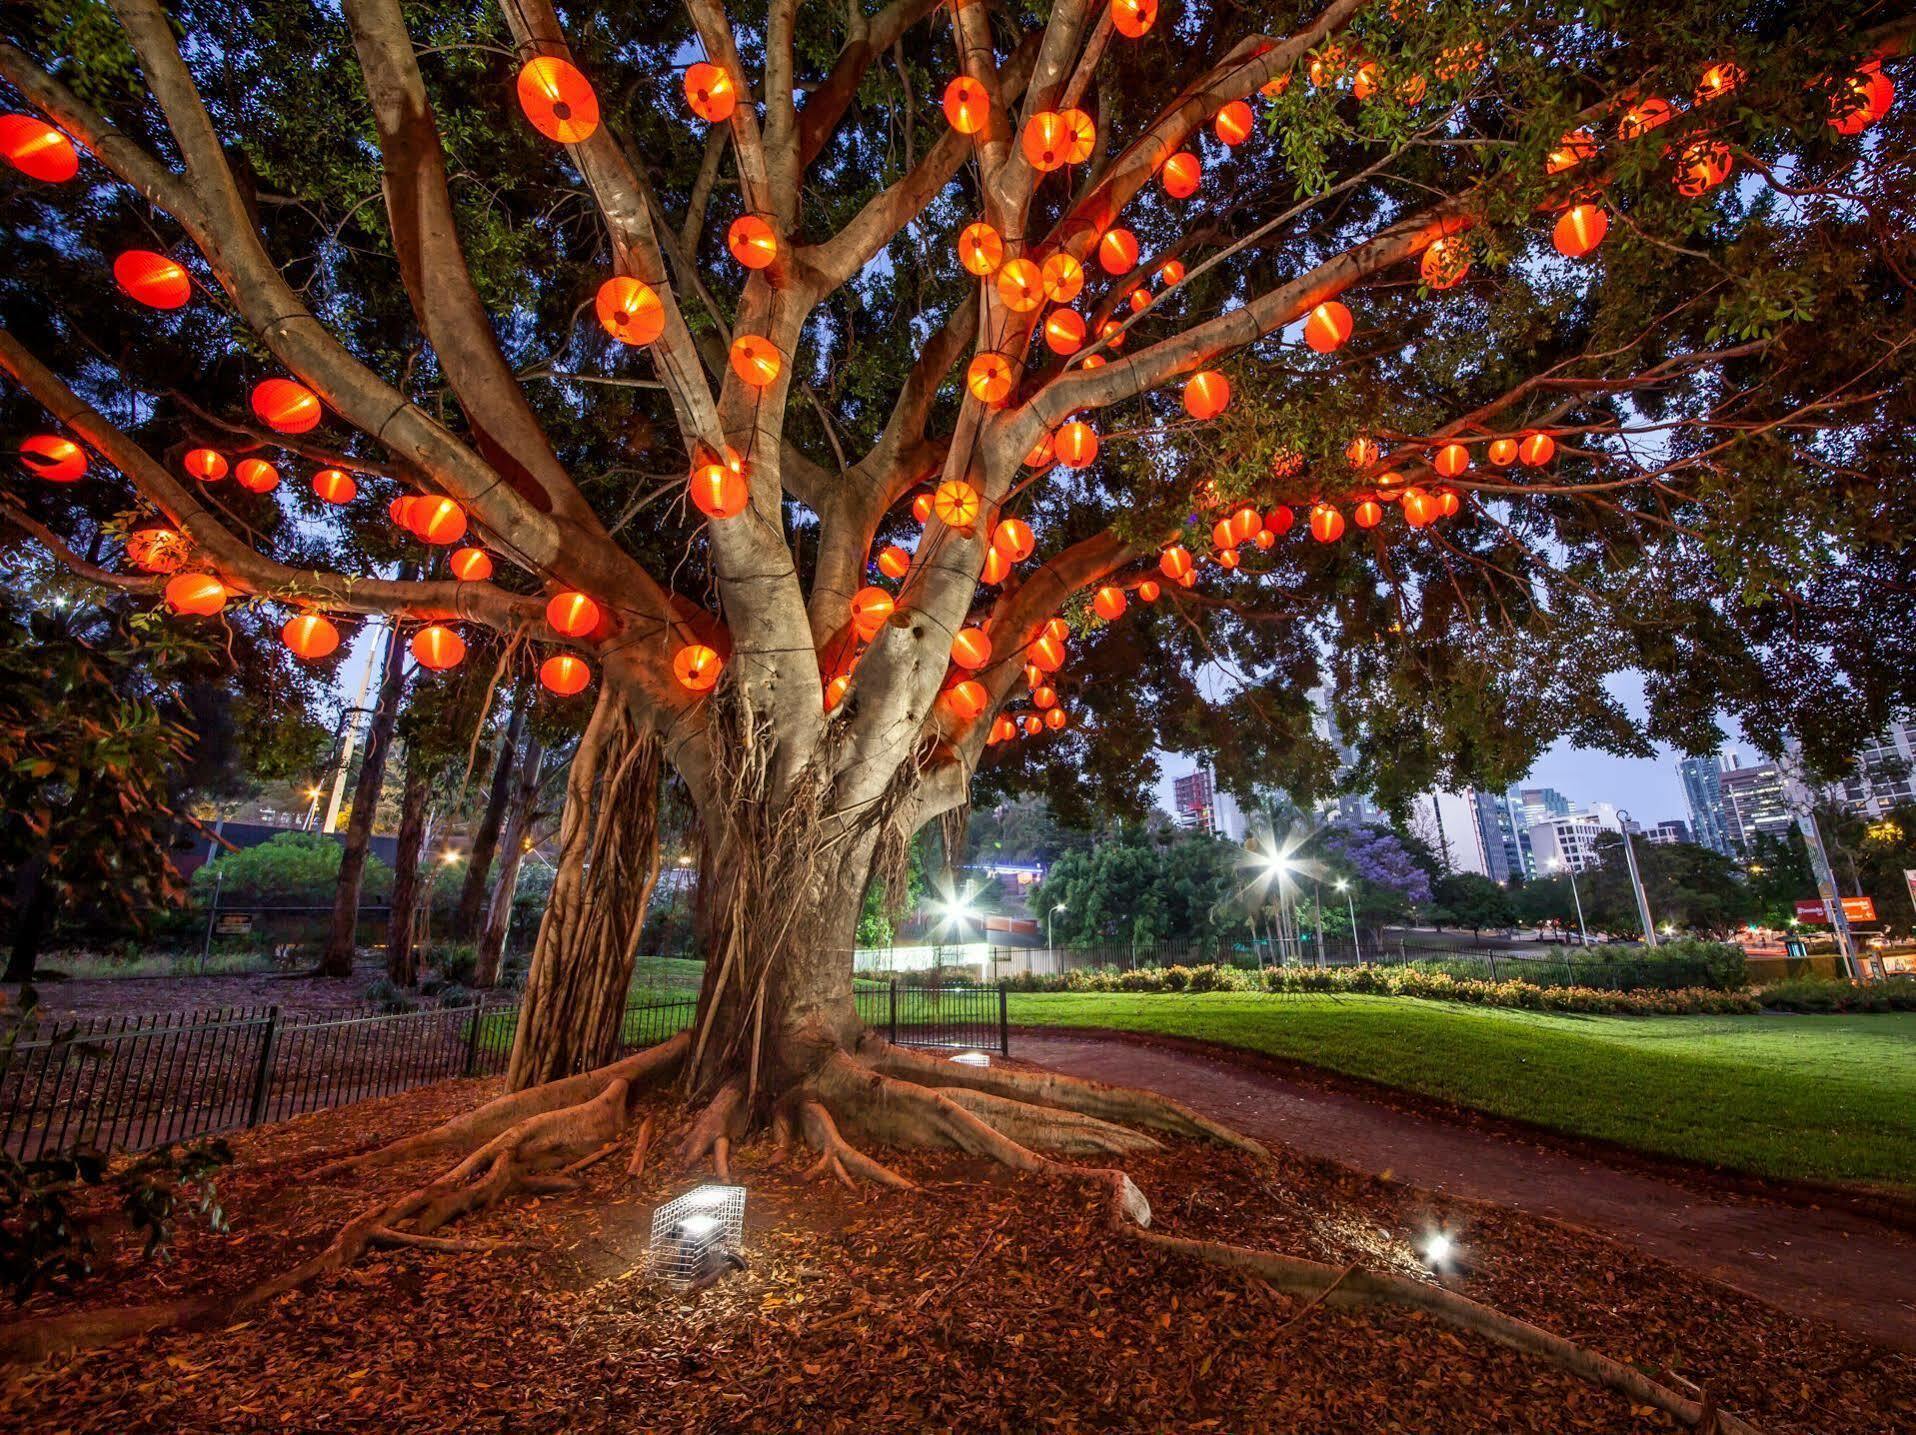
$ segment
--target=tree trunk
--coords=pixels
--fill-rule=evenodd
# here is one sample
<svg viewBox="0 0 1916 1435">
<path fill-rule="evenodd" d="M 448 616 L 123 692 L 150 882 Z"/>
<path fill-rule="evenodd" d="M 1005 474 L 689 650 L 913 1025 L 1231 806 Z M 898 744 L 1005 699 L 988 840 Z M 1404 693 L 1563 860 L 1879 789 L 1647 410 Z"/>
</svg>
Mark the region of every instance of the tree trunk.
<svg viewBox="0 0 1916 1435">
<path fill-rule="evenodd" d="M 498 875 L 475 948 L 474 986 L 483 990 L 496 985 L 509 927 L 517 880 L 535 814 L 535 805 L 542 774 L 544 751 L 537 739 L 529 739 L 517 766 L 517 780 L 510 788 L 503 849 L 500 857 Z"/>
<path fill-rule="evenodd" d="M 605 685 L 568 775 L 557 872 L 535 948 L 508 1073 L 511 1087 L 518 1089 L 603 1064 L 616 1046 L 639 935 L 658 870 L 657 827 L 661 748 L 657 734 L 636 724 L 629 703 L 613 684 Z"/>
<path fill-rule="evenodd" d="M 360 892 L 372 828 L 395 724 L 404 673 L 400 632 L 396 621 L 391 627 L 386 646 L 385 667 L 373 716 L 368 727 L 362 765 L 355 786 L 350 820 L 339 869 L 331 930 L 319 969 L 321 977 L 350 978 L 355 954 Z"/>
<path fill-rule="evenodd" d="M 451 937 L 459 942 L 477 939 L 489 889 L 488 880 L 513 790 L 512 776 L 531 706 L 527 683 L 522 680 L 515 693 L 513 711 L 496 761 L 486 807 L 472 838 L 469 860 L 452 925 Z"/>
<path fill-rule="evenodd" d="M 7 966 L 2 980 L 9 983 L 31 984 L 35 976 L 38 956 L 53 915 L 55 903 L 52 883 L 48 879 L 45 855 L 37 855 L 21 868 L 16 881 L 15 926 Z"/>
<path fill-rule="evenodd" d="M 390 981 L 405 988 L 417 986 L 420 975 L 415 940 L 422 849 L 427 823 L 429 776 L 423 764 L 409 750 L 403 794 L 388 925 L 387 974 Z"/>
</svg>

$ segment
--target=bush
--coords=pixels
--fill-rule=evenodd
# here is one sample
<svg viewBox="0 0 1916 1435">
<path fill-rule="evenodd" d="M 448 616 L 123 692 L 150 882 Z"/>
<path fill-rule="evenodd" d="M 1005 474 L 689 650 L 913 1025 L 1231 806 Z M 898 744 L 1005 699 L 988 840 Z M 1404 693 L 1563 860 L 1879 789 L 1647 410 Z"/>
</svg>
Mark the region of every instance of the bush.
<svg viewBox="0 0 1916 1435">
<path fill-rule="evenodd" d="M 1916 1011 L 1916 977 L 1896 976 L 1879 983 L 1864 984 L 1818 977 L 1799 977 L 1779 981 L 1757 991 L 1757 1000 L 1764 1009 L 1808 1013 Z"/>
<path fill-rule="evenodd" d="M 387 977 L 381 976 L 368 985 L 364 994 L 367 1003 L 388 1014 L 410 1013 L 419 1010 L 419 1002 L 414 993 L 396 985 Z"/>
<path fill-rule="evenodd" d="M 195 901 L 208 902 L 217 882 L 222 905 L 230 907 L 250 903 L 262 905 L 328 905 L 334 898 L 343 847 L 339 839 L 320 833 L 285 831 L 254 847 L 223 854 L 194 871 L 190 884 Z M 362 899 L 371 902 L 385 901 L 390 895 L 391 869 L 369 853 L 362 878 Z"/>
</svg>

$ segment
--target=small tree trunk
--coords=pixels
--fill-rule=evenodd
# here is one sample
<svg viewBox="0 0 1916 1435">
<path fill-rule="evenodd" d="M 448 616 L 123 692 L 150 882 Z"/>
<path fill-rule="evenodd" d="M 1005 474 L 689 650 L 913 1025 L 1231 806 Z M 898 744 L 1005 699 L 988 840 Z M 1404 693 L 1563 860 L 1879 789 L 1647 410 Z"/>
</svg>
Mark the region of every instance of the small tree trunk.
<svg viewBox="0 0 1916 1435">
<path fill-rule="evenodd" d="M 483 989 L 496 985 L 506 942 L 518 876 L 534 816 L 535 804 L 542 773 L 544 751 L 537 739 L 529 739 L 517 766 L 517 780 L 511 787 L 498 875 L 475 949 L 474 986 Z"/>
<path fill-rule="evenodd" d="M 624 696 L 609 682 L 604 688 L 568 774 L 557 874 L 537 939 L 508 1072 L 510 1087 L 520 1089 L 604 1063 L 615 1047 L 643 919 L 657 875 L 657 826 L 661 752 L 657 734 L 638 728 Z"/>
<path fill-rule="evenodd" d="M 47 876 L 47 861 L 44 854 L 38 854 L 21 867 L 17 876 L 15 909 L 16 922 L 6 970 L 0 981 L 29 984 L 34 980 L 39 954 L 54 911 L 53 887 Z"/>
<path fill-rule="evenodd" d="M 339 870 L 330 936 L 318 969 L 321 976 L 340 978 L 350 977 L 355 954 L 360 892 L 372 828 L 395 724 L 403 676 L 401 637 L 396 621 L 387 640 L 384 672 L 373 716 L 368 728 L 362 765 L 355 785 L 351 815 Z"/>
<path fill-rule="evenodd" d="M 468 864 L 452 925 L 453 940 L 476 940 L 487 904 L 488 879 L 513 791 L 512 776 L 531 706 L 527 684 L 522 680 L 515 694 L 513 711 L 495 765 L 486 807 L 473 835 Z"/>
<path fill-rule="evenodd" d="M 399 826 L 388 927 L 387 976 L 395 985 L 410 987 L 417 986 L 420 977 L 415 940 L 421 858 L 428 810 L 429 778 L 423 764 L 409 750 Z"/>
</svg>

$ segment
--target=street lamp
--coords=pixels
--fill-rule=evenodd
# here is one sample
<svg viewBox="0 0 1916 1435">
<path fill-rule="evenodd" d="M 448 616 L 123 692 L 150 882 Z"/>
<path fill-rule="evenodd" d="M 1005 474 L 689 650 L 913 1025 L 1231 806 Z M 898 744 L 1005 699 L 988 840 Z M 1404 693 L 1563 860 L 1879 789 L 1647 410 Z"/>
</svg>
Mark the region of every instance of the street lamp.
<svg viewBox="0 0 1916 1435">
<path fill-rule="evenodd" d="M 1619 810 L 1618 817 L 1628 872 L 1636 898 L 1646 946 L 1652 949 L 1658 946 L 1657 933 L 1647 899 L 1647 894 L 1640 877 L 1630 833 L 1631 820 L 1629 812 Z"/>
<path fill-rule="evenodd" d="M 1553 857 L 1548 864 L 1554 870 L 1561 870 L 1567 872 L 1569 878 L 1579 925 L 1581 944 L 1586 947 L 1589 945 L 1588 935 L 1575 878 L 1575 867 L 1559 857 Z"/>
<path fill-rule="evenodd" d="M 1361 953 L 1354 910 L 1354 897 L 1349 881 L 1339 878 L 1334 883 L 1334 889 L 1345 894 L 1351 926 L 1351 936 L 1354 960 L 1361 962 Z"/>
<path fill-rule="evenodd" d="M 1047 930 L 1047 949 L 1055 952 L 1055 935 L 1054 928 L 1055 914 L 1067 910 L 1067 904 L 1060 902 L 1053 906 L 1047 914 L 1046 924 Z"/>
</svg>

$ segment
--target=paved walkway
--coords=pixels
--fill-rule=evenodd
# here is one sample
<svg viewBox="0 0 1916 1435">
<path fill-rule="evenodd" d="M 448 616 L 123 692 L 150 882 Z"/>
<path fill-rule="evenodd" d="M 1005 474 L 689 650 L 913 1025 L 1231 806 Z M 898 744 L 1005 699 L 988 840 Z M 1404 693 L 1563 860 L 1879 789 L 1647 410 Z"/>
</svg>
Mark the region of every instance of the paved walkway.
<svg viewBox="0 0 1916 1435">
<path fill-rule="evenodd" d="M 1593 1231 L 1799 1315 L 1822 1320 L 1903 1350 L 1916 1351 L 1916 1241 L 1864 1217 L 1716 1191 L 1675 1178 L 1608 1165 L 1598 1160 L 1431 1115 L 1412 1114 L 1365 1098 L 1202 1053 L 1117 1039 L 1013 1033 L 1011 1054 L 1067 1073 L 1158 1090 L 1258 1138 L 1367 1172 L 1386 1173 L 1422 1189 L 1493 1203 Z"/>
</svg>

